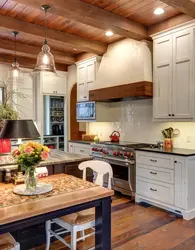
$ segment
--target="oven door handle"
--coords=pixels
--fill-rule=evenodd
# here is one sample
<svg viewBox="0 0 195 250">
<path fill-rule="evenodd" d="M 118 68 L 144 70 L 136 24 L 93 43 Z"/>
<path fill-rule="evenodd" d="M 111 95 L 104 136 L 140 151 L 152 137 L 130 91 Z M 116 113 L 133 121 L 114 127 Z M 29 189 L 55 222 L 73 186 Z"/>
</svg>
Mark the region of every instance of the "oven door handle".
<svg viewBox="0 0 195 250">
<path fill-rule="evenodd" d="M 113 159 L 112 157 L 106 156 L 105 159 L 108 163 L 115 164 L 116 164 L 127 167 L 134 166 L 135 162 L 134 160 L 127 161 L 120 159 L 115 158 Z"/>
</svg>

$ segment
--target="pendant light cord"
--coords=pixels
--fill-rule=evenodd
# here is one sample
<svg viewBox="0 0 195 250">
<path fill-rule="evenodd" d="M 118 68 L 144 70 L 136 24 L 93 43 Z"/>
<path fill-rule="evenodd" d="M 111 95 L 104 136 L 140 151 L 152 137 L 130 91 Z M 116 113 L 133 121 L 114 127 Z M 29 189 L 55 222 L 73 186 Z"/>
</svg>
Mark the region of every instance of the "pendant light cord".
<svg viewBox="0 0 195 250">
<path fill-rule="evenodd" d="M 16 62 L 16 33 L 14 34 L 15 38 L 15 53 L 14 62 Z"/>
<path fill-rule="evenodd" d="M 44 44 L 47 44 L 47 29 L 48 23 L 47 20 L 48 22 L 47 17 L 47 9 L 45 9 L 45 39 Z"/>
</svg>

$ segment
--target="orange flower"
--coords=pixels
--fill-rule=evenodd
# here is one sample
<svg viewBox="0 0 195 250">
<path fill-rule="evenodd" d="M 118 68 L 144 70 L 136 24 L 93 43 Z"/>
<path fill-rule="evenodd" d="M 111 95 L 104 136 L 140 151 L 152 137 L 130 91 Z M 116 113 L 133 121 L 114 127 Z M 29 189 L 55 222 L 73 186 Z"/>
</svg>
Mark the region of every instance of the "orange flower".
<svg viewBox="0 0 195 250">
<path fill-rule="evenodd" d="M 48 152 L 44 151 L 43 152 L 42 150 L 41 155 L 42 160 L 47 160 L 49 155 Z"/>
<path fill-rule="evenodd" d="M 28 146 L 24 149 L 24 153 L 29 154 L 31 154 L 34 150 L 31 146 Z"/>
</svg>

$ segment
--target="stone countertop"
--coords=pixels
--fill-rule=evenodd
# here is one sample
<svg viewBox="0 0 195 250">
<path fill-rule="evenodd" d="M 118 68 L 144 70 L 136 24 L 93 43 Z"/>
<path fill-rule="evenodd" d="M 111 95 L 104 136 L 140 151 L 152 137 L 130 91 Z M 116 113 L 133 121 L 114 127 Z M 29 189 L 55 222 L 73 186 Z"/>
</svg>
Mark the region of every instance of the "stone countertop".
<svg viewBox="0 0 195 250">
<path fill-rule="evenodd" d="M 90 145 L 90 144 L 94 143 L 94 141 L 90 141 L 78 140 L 70 140 L 67 142 L 74 143 L 78 143 Z"/>
<path fill-rule="evenodd" d="M 91 156 L 86 156 L 78 154 L 65 152 L 60 150 L 51 149 L 50 154 L 48 160 L 40 162 L 39 166 L 42 166 L 51 165 L 65 163 L 78 162 L 87 160 L 91 160 L 94 158 Z M 1 170 L 5 169 L 9 166 L 14 168 L 15 167 L 16 169 L 16 163 L 11 155 L 11 154 L 7 155 L 4 155 L 0 156 L 1 160 L 0 158 L 0 168 Z"/>
<path fill-rule="evenodd" d="M 190 149 L 174 148 L 170 150 L 167 150 L 163 148 L 162 149 L 156 148 L 152 148 L 149 147 L 145 148 L 140 148 L 135 150 L 138 151 L 144 151 L 148 152 L 157 153 L 169 154 L 183 156 L 187 157 L 191 156 L 195 156 L 195 148 L 194 150 Z"/>
<path fill-rule="evenodd" d="M 94 158 L 91 156 L 86 156 L 78 154 L 65 152 L 64 151 L 52 149 L 50 152 L 50 156 L 49 156 L 48 160 L 40 162 L 39 166 L 42 166 L 51 165 L 65 163 L 78 162 L 87 160 L 91 160 Z"/>
</svg>

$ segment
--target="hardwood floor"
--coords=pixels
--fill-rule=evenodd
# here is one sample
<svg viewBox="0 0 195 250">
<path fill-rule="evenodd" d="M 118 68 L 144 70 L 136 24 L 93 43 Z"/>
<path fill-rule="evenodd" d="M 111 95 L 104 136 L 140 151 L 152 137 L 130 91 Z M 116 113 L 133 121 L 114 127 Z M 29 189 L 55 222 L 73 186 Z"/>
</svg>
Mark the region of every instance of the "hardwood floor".
<svg viewBox="0 0 195 250">
<path fill-rule="evenodd" d="M 139 205 L 130 201 L 128 197 L 118 195 L 113 198 L 112 207 L 112 249 L 115 250 L 176 250 L 195 250 L 195 219 L 190 221 L 186 221 L 178 217 L 173 214 L 146 204 Z M 79 250 L 86 250 L 94 245 L 94 237 L 90 237 L 83 242 L 79 242 L 77 248 Z M 66 250 L 70 249 L 57 241 L 51 245 L 50 250 Z M 42 246 L 32 250 L 45 250 L 45 246 Z M 67 237 L 68 241 L 69 237 Z"/>
</svg>

